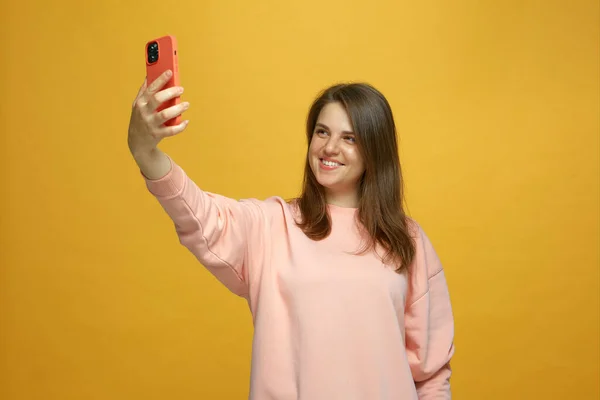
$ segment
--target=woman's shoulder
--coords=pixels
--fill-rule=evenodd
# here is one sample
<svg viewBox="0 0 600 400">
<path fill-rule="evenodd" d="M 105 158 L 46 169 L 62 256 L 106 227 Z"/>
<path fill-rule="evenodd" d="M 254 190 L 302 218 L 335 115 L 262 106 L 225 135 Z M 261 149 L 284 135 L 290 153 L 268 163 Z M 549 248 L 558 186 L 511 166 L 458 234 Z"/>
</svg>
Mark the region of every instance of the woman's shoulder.
<svg viewBox="0 0 600 400">
<path fill-rule="evenodd" d="M 408 216 L 405 216 L 406 224 L 406 226 L 409 236 L 415 240 L 418 240 L 421 236 L 422 232 L 422 228 L 418 221 L 412 217 Z"/>
<path fill-rule="evenodd" d="M 273 195 L 263 199 L 253 198 L 249 198 L 241 199 L 240 202 L 252 204 L 261 209 L 265 216 L 266 217 L 272 220 L 290 219 L 290 218 L 294 219 L 298 218 L 299 214 L 298 199 L 296 198 L 287 199 L 278 195 Z"/>
</svg>

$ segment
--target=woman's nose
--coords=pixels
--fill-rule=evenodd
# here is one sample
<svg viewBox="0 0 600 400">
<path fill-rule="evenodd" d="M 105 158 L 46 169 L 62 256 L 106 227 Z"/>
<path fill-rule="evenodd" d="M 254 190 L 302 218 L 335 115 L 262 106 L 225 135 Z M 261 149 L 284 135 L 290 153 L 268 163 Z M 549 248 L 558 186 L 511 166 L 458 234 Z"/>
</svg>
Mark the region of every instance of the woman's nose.
<svg viewBox="0 0 600 400">
<path fill-rule="evenodd" d="M 324 149 L 327 154 L 335 154 L 340 151 L 339 150 L 339 142 L 335 137 L 331 136 L 328 139 Z"/>
</svg>

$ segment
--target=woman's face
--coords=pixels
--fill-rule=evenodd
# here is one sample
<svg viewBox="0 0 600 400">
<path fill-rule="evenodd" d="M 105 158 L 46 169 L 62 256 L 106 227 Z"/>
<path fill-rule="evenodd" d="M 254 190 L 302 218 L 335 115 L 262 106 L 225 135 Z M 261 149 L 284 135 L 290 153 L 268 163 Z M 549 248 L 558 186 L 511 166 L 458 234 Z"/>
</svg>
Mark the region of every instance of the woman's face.
<svg viewBox="0 0 600 400">
<path fill-rule="evenodd" d="M 318 183 L 324 187 L 328 203 L 344 207 L 358 207 L 359 194 L 358 189 L 359 182 L 365 170 L 364 162 L 358 147 L 349 116 L 343 106 L 338 102 L 326 104 L 321 111 L 317 120 L 309 148 L 309 163 Z"/>
</svg>

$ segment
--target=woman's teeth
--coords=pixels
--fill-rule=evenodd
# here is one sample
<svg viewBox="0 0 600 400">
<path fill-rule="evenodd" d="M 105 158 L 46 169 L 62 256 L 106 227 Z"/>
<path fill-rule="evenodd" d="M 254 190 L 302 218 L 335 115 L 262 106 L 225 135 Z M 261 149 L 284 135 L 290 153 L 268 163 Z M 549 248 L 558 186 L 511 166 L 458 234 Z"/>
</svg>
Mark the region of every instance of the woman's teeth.
<svg viewBox="0 0 600 400">
<path fill-rule="evenodd" d="M 343 165 L 335 162 L 334 162 L 323 160 L 322 159 L 323 164 L 327 166 L 340 166 Z"/>
</svg>

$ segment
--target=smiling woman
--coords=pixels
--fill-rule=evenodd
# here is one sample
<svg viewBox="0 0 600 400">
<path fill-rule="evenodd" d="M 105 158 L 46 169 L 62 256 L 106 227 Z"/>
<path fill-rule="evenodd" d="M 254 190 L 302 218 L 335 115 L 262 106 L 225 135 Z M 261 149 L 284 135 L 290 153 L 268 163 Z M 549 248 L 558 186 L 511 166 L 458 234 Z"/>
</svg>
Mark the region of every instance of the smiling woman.
<svg viewBox="0 0 600 400">
<path fill-rule="evenodd" d="M 377 243 L 386 250 L 386 261 L 391 261 L 400 270 L 410 264 L 414 256 L 414 246 L 408 231 L 408 220 L 403 209 L 404 192 L 400 161 L 397 150 L 397 133 L 391 108 L 386 98 L 374 87 L 366 83 L 337 84 L 323 91 L 313 103 L 308 115 L 306 130 L 309 147 L 305 166 L 303 192 L 298 202 L 303 220 L 299 225 L 307 236 L 315 240 L 324 239 L 331 231 L 331 223 L 326 212 L 327 204 L 345 207 L 357 208 L 361 227 L 366 230 L 366 243 L 361 252 L 373 249 Z"/>
<path fill-rule="evenodd" d="M 250 399 L 307 400 L 328 400 L 336 398 L 364 400 L 410 399 L 450 399 L 450 361 L 454 353 L 454 321 L 444 271 L 431 242 L 416 221 L 407 217 L 402 210 L 402 183 L 394 122 L 389 104 L 381 93 L 368 84 L 335 85 L 324 91 L 313 103 L 308 115 L 306 131 L 308 142 L 303 193 L 298 199 L 287 202 L 280 197 L 272 197 L 264 201 L 252 199 L 238 201 L 201 190 L 174 161 L 156 147 L 161 139 L 184 131 L 188 124 L 165 128 L 163 122 L 186 111 L 182 104 L 157 112 L 160 105 L 179 93 L 178 88 L 162 89 L 170 76 L 168 72 L 147 86 L 143 84 L 134 103 L 129 129 L 129 148 L 146 180 L 147 186 L 173 221 L 181 243 L 217 278 L 232 292 L 247 300 L 255 322 Z"/>
<path fill-rule="evenodd" d="M 357 207 L 359 200 L 359 184 L 365 170 L 363 157 L 356 143 L 351 122 L 343 106 L 338 102 L 328 104 L 322 109 L 312 137 L 310 143 L 309 154 L 311 170 L 320 186 L 325 189 L 327 203 L 345 207 Z"/>
<path fill-rule="evenodd" d="M 243 298 L 231 294 L 180 244 L 171 219 L 148 192 L 123 140 L 133 98 L 144 77 L 143 46 L 150 38 L 171 33 L 178 36 L 183 99 L 190 102 L 186 132 L 160 144 L 202 189 L 238 198 L 267 196 L 275 191 L 286 199 L 300 195 L 308 140 L 303 132 L 311 100 L 332 82 L 366 80 L 382 91 L 392 106 L 398 133 L 402 176 L 410 212 L 428 234 L 444 264 L 456 325 L 457 357 L 453 357 L 452 394 L 458 400 L 600 399 L 600 51 L 600 1 L 559 1 L 243 1 L 159 1 L 56 1 L 3 1 L 0 15 L 3 49 L 0 109 L 2 180 L 0 231 L 0 400 L 143 399 L 247 399 L 250 377 L 255 399 L 311 398 L 306 382 L 333 388 L 377 387 L 391 395 L 400 379 L 412 393 L 413 376 L 420 390 L 433 383 L 419 371 L 428 370 L 430 355 L 441 353 L 440 325 L 424 327 L 419 316 L 442 314 L 423 310 L 429 299 L 415 300 L 421 292 L 403 287 L 406 277 L 355 251 L 353 216 L 363 211 L 326 203 L 332 221 L 329 235 L 310 242 L 294 222 L 284 231 L 282 220 L 292 202 L 251 219 L 234 219 L 226 211 L 254 209 L 251 202 L 232 202 L 197 190 L 176 165 L 166 163 L 149 185 L 175 220 L 183 243 Z M 365 164 L 373 160 L 356 115 L 350 106 L 347 111 Z M 415 270 L 435 262 L 416 239 Z M 238 227 L 256 219 L 268 222 L 256 237 Z M 231 237 L 249 240 L 247 258 Z M 373 393 L 357 390 L 343 400 L 364 398 Z M 408 355 L 403 362 L 385 364 L 394 353 Z M 433 287 L 431 305 L 440 304 L 439 290 Z M 308 370 L 317 359 L 323 359 L 324 369 Z M 225 260 L 209 259 L 208 247 Z M 345 390 L 328 398 L 341 399 Z"/>
</svg>

